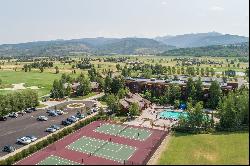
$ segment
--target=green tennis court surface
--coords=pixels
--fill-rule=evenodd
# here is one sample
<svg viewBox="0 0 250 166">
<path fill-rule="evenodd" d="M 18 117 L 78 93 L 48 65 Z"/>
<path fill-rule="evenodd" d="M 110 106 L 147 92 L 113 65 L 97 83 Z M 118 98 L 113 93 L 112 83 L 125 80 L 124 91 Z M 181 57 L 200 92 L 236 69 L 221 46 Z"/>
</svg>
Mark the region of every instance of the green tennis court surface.
<svg viewBox="0 0 250 166">
<path fill-rule="evenodd" d="M 51 156 L 48 157 L 37 164 L 38 165 L 80 165 L 80 163 L 74 162 L 60 157 L 51 155 Z"/>
<path fill-rule="evenodd" d="M 100 157 L 112 160 L 119 162 L 124 162 L 124 160 L 128 160 L 133 154 L 136 150 L 136 148 L 134 147 L 129 146 L 125 145 L 102 140 L 93 138 L 87 137 L 84 136 L 66 147 L 69 149 L 74 150 L 76 151 L 85 153 Z"/>
<path fill-rule="evenodd" d="M 143 129 L 134 128 L 126 126 L 119 125 L 113 124 L 104 124 L 99 127 L 95 129 L 96 132 L 105 133 L 105 134 L 114 135 L 131 139 L 143 141 L 147 139 L 152 133 L 151 131 Z"/>
</svg>

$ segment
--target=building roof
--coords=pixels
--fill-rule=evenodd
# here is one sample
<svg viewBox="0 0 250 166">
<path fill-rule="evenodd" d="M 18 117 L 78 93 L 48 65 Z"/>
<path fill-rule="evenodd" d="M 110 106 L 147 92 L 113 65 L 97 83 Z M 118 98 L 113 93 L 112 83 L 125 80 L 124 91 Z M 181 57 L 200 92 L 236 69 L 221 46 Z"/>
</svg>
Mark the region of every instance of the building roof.
<svg viewBox="0 0 250 166">
<path fill-rule="evenodd" d="M 138 103 L 138 104 L 141 110 L 145 105 L 146 104 L 150 104 L 151 102 L 143 98 L 137 93 L 133 94 L 134 93 L 128 93 L 125 97 L 125 98 L 119 100 L 119 103 L 124 107 L 122 108 L 128 109 L 131 104 L 134 103 Z"/>
</svg>

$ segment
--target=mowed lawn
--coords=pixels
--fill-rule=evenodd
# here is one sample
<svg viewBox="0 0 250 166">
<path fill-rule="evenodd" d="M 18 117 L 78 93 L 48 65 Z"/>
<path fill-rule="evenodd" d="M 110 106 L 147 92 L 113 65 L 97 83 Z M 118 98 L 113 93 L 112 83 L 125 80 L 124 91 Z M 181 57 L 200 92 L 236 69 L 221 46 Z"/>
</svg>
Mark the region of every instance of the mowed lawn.
<svg viewBox="0 0 250 166">
<path fill-rule="evenodd" d="M 208 134 L 190 135 L 177 133 L 172 136 L 165 150 L 161 155 L 158 164 L 190 164 L 188 165 L 197 164 L 235 164 L 233 165 L 240 164 L 249 164 L 249 133 L 220 133 Z"/>
<path fill-rule="evenodd" d="M 38 95 L 41 96 L 45 95 L 49 93 L 52 86 L 53 82 L 55 79 L 59 79 L 61 77 L 61 73 L 57 74 L 47 72 L 41 73 L 37 71 L 26 72 L 22 71 L 16 71 L 18 72 L 12 71 L 6 71 L 2 70 L 1 72 L 0 70 L 0 77 L 2 80 L 4 85 L 5 84 L 14 84 L 25 83 L 24 87 L 36 86 L 40 88 L 38 91 Z M 13 91 L 9 91 L 1 90 L 0 92 L 1 94 L 5 94 Z"/>
</svg>

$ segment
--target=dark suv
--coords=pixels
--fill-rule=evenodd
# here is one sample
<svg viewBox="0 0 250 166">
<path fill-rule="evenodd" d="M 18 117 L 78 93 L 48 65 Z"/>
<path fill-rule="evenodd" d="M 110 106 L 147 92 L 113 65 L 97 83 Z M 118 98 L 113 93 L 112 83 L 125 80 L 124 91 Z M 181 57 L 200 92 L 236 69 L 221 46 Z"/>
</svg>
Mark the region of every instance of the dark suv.
<svg viewBox="0 0 250 166">
<path fill-rule="evenodd" d="M 13 146 L 7 145 L 5 146 L 4 147 L 2 151 L 6 152 L 10 152 L 8 153 L 13 152 L 15 151 L 15 148 Z"/>
<path fill-rule="evenodd" d="M 7 119 L 7 117 L 5 116 L 0 116 L 0 121 L 6 121 Z"/>
<path fill-rule="evenodd" d="M 63 120 L 62 122 L 63 123 L 61 124 L 66 126 L 71 124 L 73 123 L 67 120 Z"/>
</svg>

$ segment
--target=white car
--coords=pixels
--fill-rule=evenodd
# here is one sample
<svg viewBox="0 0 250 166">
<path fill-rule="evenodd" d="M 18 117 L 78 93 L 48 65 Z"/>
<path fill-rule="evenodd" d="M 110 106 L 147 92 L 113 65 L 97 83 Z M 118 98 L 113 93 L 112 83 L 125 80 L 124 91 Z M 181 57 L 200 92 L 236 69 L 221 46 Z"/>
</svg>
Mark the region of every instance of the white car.
<svg viewBox="0 0 250 166">
<path fill-rule="evenodd" d="M 32 142 L 31 139 L 30 139 L 26 137 L 22 137 L 17 139 L 17 143 L 25 144 L 26 145 Z"/>
<path fill-rule="evenodd" d="M 49 119 L 45 116 L 39 116 L 37 119 L 37 120 L 42 121 L 47 121 Z"/>
<path fill-rule="evenodd" d="M 33 142 L 36 141 L 38 138 L 32 135 L 28 136 L 25 137 L 29 139 Z"/>
<path fill-rule="evenodd" d="M 52 133 L 56 131 L 56 129 L 54 128 L 48 127 L 50 128 L 48 128 L 44 131 L 49 132 L 51 132 Z"/>
<path fill-rule="evenodd" d="M 63 115 L 64 113 L 64 111 L 60 110 L 56 110 L 55 112 L 59 115 Z"/>
<path fill-rule="evenodd" d="M 75 119 L 77 121 L 80 119 L 75 116 L 71 116 L 71 118 Z"/>
</svg>

